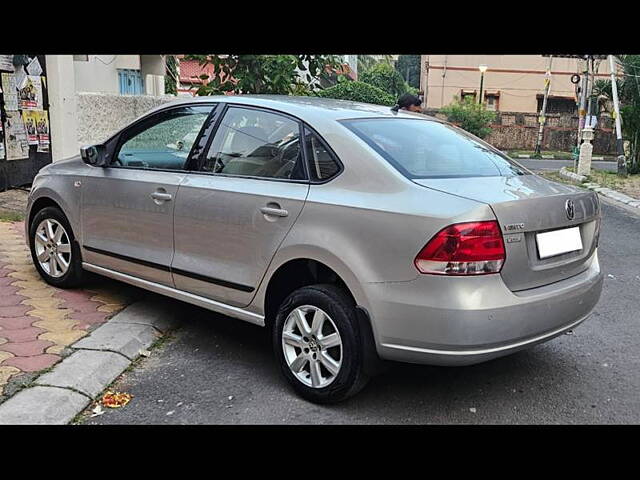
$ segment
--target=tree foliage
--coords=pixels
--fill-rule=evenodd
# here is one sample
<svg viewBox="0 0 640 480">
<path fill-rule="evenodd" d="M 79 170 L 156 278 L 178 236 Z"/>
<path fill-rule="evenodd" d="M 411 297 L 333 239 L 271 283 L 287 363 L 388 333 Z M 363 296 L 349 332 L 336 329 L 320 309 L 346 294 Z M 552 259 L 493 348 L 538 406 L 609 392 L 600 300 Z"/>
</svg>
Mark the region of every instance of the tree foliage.
<svg viewBox="0 0 640 480">
<path fill-rule="evenodd" d="M 384 63 L 379 63 L 359 76 L 359 80 L 379 88 L 389 94 L 397 98 L 401 95 L 407 92 L 407 88 L 408 86 L 401 75 L 391 65 Z"/>
<path fill-rule="evenodd" d="M 618 78 L 617 82 L 623 139 L 629 141 L 629 154 L 626 158 L 628 173 L 640 173 L 640 82 L 638 76 L 640 72 L 640 55 L 623 55 L 616 57 L 621 65 L 624 74 L 623 78 Z M 593 93 L 597 98 L 601 110 L 613 113 L 612 92 L 611 80 L 599 80 L 594 83 Z"/>
<path fill-rule="evenodd" d="M 241 94 L 291 94 L 310 93 L 319 89 L 321 80 L 330 76 L 332 72 L 340 66 L 339 56 L 330 55 L 225 55 L 212 54 L 208 55 L 186 55 L 185 59 L 196 59 L 201 66 L 211 65 L 213 70 L 211 77 L 205 74 L 200 77 L 204 82 L 196 91 L 196 95 L 210 95 L 230 93 Z"/>
<path fill-rule="evenodd" d="M 165 86 L 165 94 L 177 95 L 177 87 L 178 79 L 177 62 L 176 57 L 172 55 L 167 55 L 166 58 Z"/>
<path fill-rule="evenodd" d="M 486 110 L 486 107 L 473 101 L 473 98 L 468 97 L 463 99 L 456 97 L 452 103 L 439 110 L 447 116 L 447 120 L 459 126 L 465 130 L 480 138 L 485 138 L 492 130 L 489 126 L 495 119 L 495 112 Z"/>
<path fill-rule="evenodd" d="M 418 89 L 420 85 L 420 67 L 421 55 L 399 55 L 398 59 L 395 65 L 395 69 L 401 74 L 409 86 Z"/>
<path fill-rule="evenodd" d="M 318 96 L 322 97 L 348 100 L 360 102 L 391 106 L 395 104 L 395 97 L 376 87 L 367 83 L 356 81 L 342 81 L 336 85 L 318 92 Z"/>
<path fill-rule="evenodd" d="M 358 74 L 361 75 L 368 71 L 376 65 L 382 63 L 387 64 L 391 66 L 393 62 L 392 59 L 392 55 L 384 55 L 380 56 L 368 55 L 357 55 L 357 62 Z"/>
</svg>

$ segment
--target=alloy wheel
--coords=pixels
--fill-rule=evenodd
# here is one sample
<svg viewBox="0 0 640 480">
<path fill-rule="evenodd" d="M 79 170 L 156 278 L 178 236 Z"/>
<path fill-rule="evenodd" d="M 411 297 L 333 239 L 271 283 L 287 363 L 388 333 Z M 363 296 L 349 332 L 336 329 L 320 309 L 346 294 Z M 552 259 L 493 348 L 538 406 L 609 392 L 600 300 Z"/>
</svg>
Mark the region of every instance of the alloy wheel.
<svg viewBox="0 0 640 480">
<path fill-rule="evenodd" d="M 55 219 L 50 218 L 42 221 L 38 226 L 35 233 L 34 242 L 36 257 L 41 268 L 49 275 L 56 278 L 63 276 L 69 270 L 71 259 L 71 245 L 69 236 L 63 226 Z"/>
<path fill-rule="evenodd" d="M 291 371 L 301 383 L 314 388 L 322 388 L 331 384 L 338 375 L 342 362 L 343 349 L 341 337 L 335 324 L 328 314 L 317 307 L 309 305 L 304 305 L 296 308 L 290 313 L 285 321 L 282 333 L 282 346 L 285 359 Z"/>
</svg>

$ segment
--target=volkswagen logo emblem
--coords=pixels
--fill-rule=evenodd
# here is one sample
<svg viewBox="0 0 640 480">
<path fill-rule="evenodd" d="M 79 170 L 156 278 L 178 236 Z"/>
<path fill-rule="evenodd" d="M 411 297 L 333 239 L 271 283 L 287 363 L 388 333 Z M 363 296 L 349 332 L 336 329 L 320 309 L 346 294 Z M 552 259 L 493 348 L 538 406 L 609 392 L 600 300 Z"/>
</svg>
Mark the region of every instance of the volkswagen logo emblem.
<svg viewBox="0 0 640 480">
<path fill-rule="evenodd" d="M 568 220 L 573 220 L 575 213 L 574 203 L 573 200 L 569 199 L 565 202 L 565 208 Z"/>
</svg>

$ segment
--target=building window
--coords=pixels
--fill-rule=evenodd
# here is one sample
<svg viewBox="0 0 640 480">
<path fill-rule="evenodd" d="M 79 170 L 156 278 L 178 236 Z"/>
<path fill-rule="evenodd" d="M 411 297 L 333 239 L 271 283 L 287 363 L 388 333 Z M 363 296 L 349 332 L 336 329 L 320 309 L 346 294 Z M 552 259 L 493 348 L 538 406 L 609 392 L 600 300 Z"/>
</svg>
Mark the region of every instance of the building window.
<svg viewBox="0 0 640 480">
<path fill-rule="evenodd" d="M 470 99 L 475 103 L 477 101 L 476 92 L 475 90 L 461 90 L 460 97 L 461 101 L 464 101 L 469 98 Z"/>
<path fill-rule="evenodd" d="M 144 92 L 142 76 L 139 70 L 125 69 L 118 69 L 119 81 L 119 90 L 121 95 L 140 95 Z"/>
<path fill-rule="evenodd" d="M 499 95 L 495 94 L 486 94 L 485 97 L 485 101 L 486 109 L 492 111 L 498 111 L 499 109 Z"/>
<path fill-rule="evenodd" d="M 547 99 L 546 113 L 558 113 L 577 114 L 577 107 L 576 103 L 574 99 L 570 97 L 557 97 L 549 96 Z M 540 94 L 537 97 L 537 111 L 541 113 L 543 102 L 544 96 Z"/>
<path fill-rule="evenodd" d="M 82 61 L 87 62 L 88 60 L 88 55 L 73 55 L 73 60 L 76 61 Z"/>
</svg>

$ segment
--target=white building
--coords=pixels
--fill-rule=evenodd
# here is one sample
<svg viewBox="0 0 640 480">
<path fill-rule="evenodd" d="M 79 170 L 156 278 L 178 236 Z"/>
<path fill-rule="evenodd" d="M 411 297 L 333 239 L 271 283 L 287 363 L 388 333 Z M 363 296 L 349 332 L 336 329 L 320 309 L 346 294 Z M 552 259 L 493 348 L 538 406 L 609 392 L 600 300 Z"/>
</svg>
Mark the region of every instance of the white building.
<svg viewBox="0 0 640 480">
<path fill-rule="evenodd" d="M 157 97 L 164 96 L 165 57 L 161 55 L 101 55 L 46 55 L 48 94 L 49 92 L 51 145 L 53 161 L 72 156 L 78 153 L 79 146 L 87 140 L 107 135 L 136 116 L 138 100 L 132 97 L 126 104 L 131 105 L 130 112 L 124 112 L 121 118 L 116 118 L 112 115 L 100 115 L 100 110 L 105 111 L 103 103 L 108 103 L 113 97 L 122 95 L 133 96 L 147 95 Z M 88 117 L 94 121 L 86 121 Z"/>
</svg>

